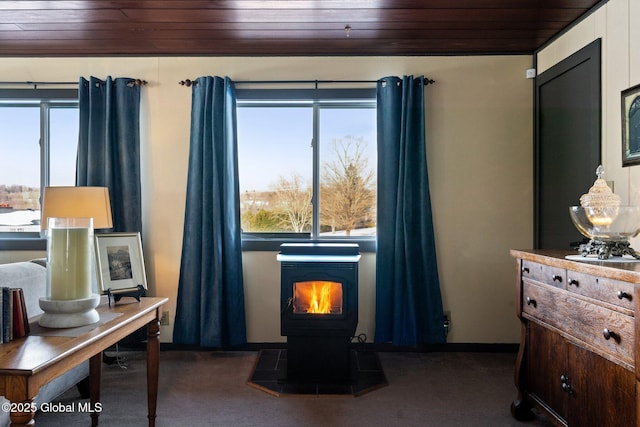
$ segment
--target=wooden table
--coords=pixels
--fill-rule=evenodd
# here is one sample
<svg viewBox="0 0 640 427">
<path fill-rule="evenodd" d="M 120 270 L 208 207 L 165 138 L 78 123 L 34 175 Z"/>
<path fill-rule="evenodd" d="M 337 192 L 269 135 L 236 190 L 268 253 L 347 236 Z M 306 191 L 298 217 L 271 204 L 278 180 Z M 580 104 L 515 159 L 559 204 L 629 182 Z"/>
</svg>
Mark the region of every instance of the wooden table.
<svg viewBox="0 0 640 427">
<path fill-rule="evenodd" d="M 19 409 L 10 413 L 12 426 L 33 425 L 36 409 L 33 400 L 43 385 L 89 359 L 90 366 L 90 408 L 100 408 L 100 388 L 102 357 L 102 351 L 108 348 L 145 325 L 148 327 L 147 360 L 148 420 L 149 426 L 155 426 L 159 365 L 159 330 L 160 308 L 169 299 L 153 297 L 142 297 L 140 302 L 134 299 L 124 298 L 116 304 L 109 307 L 104 296 L 98 309 L 103 323 L 86 327 L 76 328 L 77 334 L 71 329 L 63 330 L 66 336 L 55 336 L 56 330 L 47 330 L 41 327 L 39 335 L 37 322 L 33 323 L 32 332 L 29 336 L 0 345 L 0 395 L 4 395 L 13 404 L 11 409 Z M 98 426 L 99 411 L 91 411 L 92 426 Z"/>
</svg>

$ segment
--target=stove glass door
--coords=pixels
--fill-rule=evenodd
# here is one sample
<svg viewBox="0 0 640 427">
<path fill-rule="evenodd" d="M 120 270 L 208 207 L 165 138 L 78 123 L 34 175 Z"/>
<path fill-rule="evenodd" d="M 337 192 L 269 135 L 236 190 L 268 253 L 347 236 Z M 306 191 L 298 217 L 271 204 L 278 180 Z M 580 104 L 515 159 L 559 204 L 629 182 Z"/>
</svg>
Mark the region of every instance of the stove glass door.
<svg viewBox="0 0 640 427">
<path fill-rule="evenodd" d="M 304 281 L 300 282 L 294 282 L 293 287 L 293 314 L 341 315 L 343 311 L 343 294 L 342 283 L 330 281 Z"/>
</svg>

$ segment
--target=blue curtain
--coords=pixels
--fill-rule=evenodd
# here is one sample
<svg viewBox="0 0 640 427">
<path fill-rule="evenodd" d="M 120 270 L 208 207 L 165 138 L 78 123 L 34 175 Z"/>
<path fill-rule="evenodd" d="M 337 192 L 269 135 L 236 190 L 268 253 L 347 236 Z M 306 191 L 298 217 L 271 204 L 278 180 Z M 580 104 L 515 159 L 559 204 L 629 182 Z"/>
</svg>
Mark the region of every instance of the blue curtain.
<svg viewBox="0 0 640 427">
<path fill-rule="evenodd" d="M 76 176 L 76 186 L 103 186 L 109 188 L 114 228 L 116 232 L 142 232 L 141 211 L 139 110 L 140 100 L 140 85 L 134 84 L 135 80 L 128 78 L 108 78 L 104 81 L 91 76 L 88 82 L 84 77 L 79 80 L 79 114 L 80 118 Z"/>
<path fill-rule="evenodd" d="M 234 84 L 229 78 L 213 77 L 199 77 L 192 89 L 191 135 L 187 184 L 184 232 L 173 342 L 208 347 L 224 347 L 246 343 L 246 328 L 243 285 L 238 173 L 237 165 L 236 101 Z"/>
<path fill-rule="evenodd" d="M 375 341 L 407 346 L 444 342 L 445 338 L 442 303 L 438 276 L 427 167 L 425 138 L 424 77 L 405 76 L 401 79 L 397 77 L 388 77 L 379 81 L 377 87 L 378 181 L 376 291 L 376 318 Z"/>
</svg>

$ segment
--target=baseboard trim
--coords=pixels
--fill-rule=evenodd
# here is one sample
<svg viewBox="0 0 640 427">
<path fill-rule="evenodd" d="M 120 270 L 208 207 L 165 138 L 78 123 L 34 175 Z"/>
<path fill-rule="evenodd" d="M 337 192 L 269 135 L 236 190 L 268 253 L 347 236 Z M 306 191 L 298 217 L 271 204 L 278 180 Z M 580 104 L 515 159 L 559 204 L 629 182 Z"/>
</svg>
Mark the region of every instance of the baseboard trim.
<svg viewBox="0 0 640 427">
<path fill-rule="evenodd" d="M 382 352 L 420 352 L 424 353 L 433 352 L 467 352 L 490 353 L 517 353 L 519 348 L 519 343 L 458 343 L 424 344 L 416 347 L 408 346 L 398 346 L 388 343 L 354 343 L 353 346 L 366 350 Z M 270 343 L 251 343 L 223 348 L 215 348 L 169 343 L 161 343 L 161 350 L 166 351 L 192 351 L 215 350 L 238 351 L 258 351 L 268 349 L 282 349 L 286 348 L 286 343 L 282 342 Z M 144 345 L 140 345 L 142 346 L 130 349 L 137 349 L 144 350 Z"/>
</svg>

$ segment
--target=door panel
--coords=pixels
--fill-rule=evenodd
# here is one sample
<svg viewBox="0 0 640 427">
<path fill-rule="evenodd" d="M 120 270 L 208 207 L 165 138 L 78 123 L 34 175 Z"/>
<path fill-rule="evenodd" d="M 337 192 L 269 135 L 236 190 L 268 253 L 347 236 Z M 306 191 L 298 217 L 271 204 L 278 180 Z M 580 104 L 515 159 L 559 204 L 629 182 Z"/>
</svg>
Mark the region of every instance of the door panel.
<svg viewBox="0 0 640 427">
<path fill-rule="evenodd" d="M 571 411 L 567 420 L 570 426 L 605 426 L 632 427 L 636 425 L 636 412 L 635 379 L 634 373 L 623 368 L 583 348 L 569 344 L 568 349 L 568 357 L 571 364 L 570 372 L 572 391 L 569 396 L 571 408 L 578 408 Z"/>
<path fill-rule="evenodd" d="M 567 394 L 563 391 L 561 377 L 566 374 L 567 359 L 566 342 L 561 336 L 533 322 L 528 322 L 529 336 L 527 372 L 528 381 L 531 394 L 544 402 L 563 419 L 567 419 L 568 407 Z"/>
<path fill-rule="evenodd" d="M 536 171 L 535 230 L 534 243 L 537 249 L 567 249 L 583 239 L 571 222 L 568 207 L 579 204 L 579 197 L 588 191 L 596 178 L 595 171 L 600 162 L 601 123 L 600 40 L 597 40 L 538 76 L 536 80 Z"/>
</svg>

